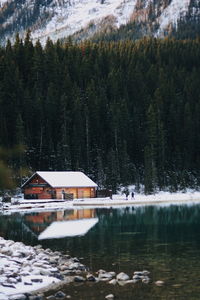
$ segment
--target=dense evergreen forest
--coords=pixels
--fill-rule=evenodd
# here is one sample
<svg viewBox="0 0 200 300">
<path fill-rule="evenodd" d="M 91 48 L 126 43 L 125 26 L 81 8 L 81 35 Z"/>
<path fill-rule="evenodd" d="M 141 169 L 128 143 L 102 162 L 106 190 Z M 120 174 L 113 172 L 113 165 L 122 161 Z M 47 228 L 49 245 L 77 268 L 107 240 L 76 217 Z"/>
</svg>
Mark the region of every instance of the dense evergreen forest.
<svg viewBox="0 0 200 300">
<path fill-rule="evenodd" d="M 33 45 L 28 33 L 23 43 L 18 36 L 13 46 L 9 41 L 5 47 L 0 48 L 0 143 L 1 169 L 7 165 L 16 171 L 20 169 L 19 177 L 23 177 L 23 170 L 82 170 L 98 183 L 100 187 L 107 187 L 116 190 L 119 185 L 135 184 L 138 189 L 142 183 L 147 194 L 153 192 L 157 189 L 174 191 L 188 187 L 198 188 L 200 183 L 200 39 L 184 41 L 149 39 L 145 38 L 139 41 L 113 42 L 101 42 L 97 44 L 89 42 L 73 45 L 70 41 L 62 46 L 59 41 L 53 44 L 49 39 L 43 49 L 39 42 Z"/>
</svg>

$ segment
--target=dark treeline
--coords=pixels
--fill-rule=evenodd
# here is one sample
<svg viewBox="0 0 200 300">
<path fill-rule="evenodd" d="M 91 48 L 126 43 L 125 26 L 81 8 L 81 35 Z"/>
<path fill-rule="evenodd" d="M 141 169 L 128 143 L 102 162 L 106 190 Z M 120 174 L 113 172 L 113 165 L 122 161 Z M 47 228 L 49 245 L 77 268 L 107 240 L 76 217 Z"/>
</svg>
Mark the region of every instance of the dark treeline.
<svg viewBox="0 0 200 300">
<path fill-rule="evenodd" d="M 198 188 L 200 179 L 199 175 L 200 165 L 200 40 L 185 41 L 146 39 L 136 42 L 101 43 L 97 44 L 86 42 L 79 45 L 73 45 L 69 42 L 62 46 L 59 42 L 53 44 L 49 39 L 43 49 L 38 41 L 34 46 L 28 34 L 23 43 L 18 36 L 13 46 L 8 42 L 6 47 L 0 49 L 0 146 L 5 149 L 21 149 L 20 155 L 9 158 L 8 164 L 14 168 L 27 167 L 32 170 L 83 170 L 102 187 L 108 187 L 115 190 L 119 184 L 135 184 L 139 188 L 140 184 L 144 184 L 146 193 L 153 192 L 156 188 L 175 190 L 188 187 Z"/>
</svg>

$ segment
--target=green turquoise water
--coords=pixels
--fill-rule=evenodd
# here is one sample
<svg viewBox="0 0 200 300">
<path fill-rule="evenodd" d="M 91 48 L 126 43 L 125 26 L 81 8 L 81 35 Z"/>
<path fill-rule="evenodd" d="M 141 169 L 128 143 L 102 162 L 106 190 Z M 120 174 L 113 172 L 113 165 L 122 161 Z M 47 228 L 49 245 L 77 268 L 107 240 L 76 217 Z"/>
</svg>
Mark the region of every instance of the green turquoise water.
<svg viewBox="0 0 200 300">
<path fill-rule="evenodd" d="M 190 205 L 153 206 L 129 207 L 117 209 L 73 210 L 33 213 L 35 214 L 22 214 L 0 215 L 0 236 L 33 245 L 40 243 L 43 247 L 61 251 L 82 258 L 82 262 L 88 266 L 93 273 L 100 269 L 104 269 L 108 271 L 125 272 L 130 275 L 136 270 L 149 270 L 151 280 L 149 284 L 138 283 L 134 285 L 118 286 L 112 286 L 106 283 L 72 285 L 65 287 L 65 292 L 71 295 L 73 299 L 104 299 L 107 294 L 113 293 L 117 299 L 125 300 L 134 299 L 182 299 L 196 300 L 200 298 L 200 205 Z M 38 241 L 39 234 L 47 228 L 53 222 L 80 218 L 98 218 L 98 223 L 83 236 L 69 237 Z M 162 280 L 166 283 L 161 288 L 155 285 L 156 280 Z"/>
</svg>

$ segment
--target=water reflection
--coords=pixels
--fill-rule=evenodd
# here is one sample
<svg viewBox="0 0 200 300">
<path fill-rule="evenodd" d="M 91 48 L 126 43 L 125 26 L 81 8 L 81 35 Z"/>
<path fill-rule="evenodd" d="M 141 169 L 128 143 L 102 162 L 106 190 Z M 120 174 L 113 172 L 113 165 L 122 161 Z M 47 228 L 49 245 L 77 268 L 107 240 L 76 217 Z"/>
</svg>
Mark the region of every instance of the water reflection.
<svg viewBox="0 0 200 300">
<path fill-rule="evenodd" d="M 91 218 L 89 219 L 81 219 L 77 220 L 67 221 L 54 222 L 41 233 L 38 238 L 39 240 L 50 239 L 60 238 L 67 237 L 82 236 L 86 234 L 93 226 L 95 226 L 98 221 L 98 218 Z"/>
<path fill-rule="evenodd" d="M 84 235 L 99 221 L 95 216 L 95 209 L 76 209 L 74 210 L 66 210 L 50 212 L 46 212 L 34 213 L 29 215 L 25 215 L 24 220 L 25 225 L 33 232 L 33 234 L 39 235 L 38 240 L 54 238 L 60 238 L 70 236 Z"/>
<path fill-rule="evenodd" d="M 141 288 L 137 285 L 132 289 L 129 287 L 120 288 L 117 292 L 119 300 L 143 299 L 145 298 L 152 299 L 199 299 L 200 288 L 199 283 L 200 257 L 200 205 L 173 205 L 171 206 L 147 206 L 131 208 L 111 209 L 81 209 L 49 212 L 31 213 L 23 215 L 19 213 L 8 216 L 0 216 L 0 234 L 6 238 L 24 242 L 33 245 L 38 244 L 38 236 L 44 238 L 44 232 L 49 239 L 39 240 L 43 247 L 68 252 L 74 256 L 84 257 L 84 262 L 92 271 L 96 271 L 101 268 L 110 271 L 120 272 L 123 271 L 130 275 L 136 270 L 148 269 L 151 273 L 151 277 L 152 281 L 163 280 L 167 283 L 162 289 L 155 287 L 155 285 L 148 285 Z M 77 223 L 84 220 L 88 225 L 92 220 L 95 226 L 89 227 L 89 231 L 83 236 L 76 236 L 57 239 L 52 235 L 52 232 L 66 233 L 66 229 L 51 228 L 51 225 L 62 224 L 73 222 Z M 72 298 L 79 299 L 101 299 L 98 289 L 102 285 L 98 285 L 93 288 L 89 289 L 84 286 L 76 290 L 80 293 Z M 110 285 L 105 285 L 107 295 L 112 292 Z M 74 226 L 70 226 L 70 231 L 75 230 Z M 73 297 L 74 290 L 72 287 L 71 293 Z M 53 230 L 48 233 L 49 228 Z M 183 288 L 178 288 L 181 284 Z M 98 218 L 98 224 L 95 223 Z"/>
</svg>

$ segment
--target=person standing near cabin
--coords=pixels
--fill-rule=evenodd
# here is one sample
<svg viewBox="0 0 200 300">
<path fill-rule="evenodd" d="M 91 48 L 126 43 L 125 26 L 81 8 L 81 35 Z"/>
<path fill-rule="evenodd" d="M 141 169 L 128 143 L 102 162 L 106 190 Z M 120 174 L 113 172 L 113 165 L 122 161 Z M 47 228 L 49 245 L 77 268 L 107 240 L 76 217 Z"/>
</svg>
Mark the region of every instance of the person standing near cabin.
<svg viewBox="0 0 200 300">
<path fill-rule="evenodd" d="M 125 193 L 126 197 L 126 200 L 128 200 L 129 193 L 128 189 Z"/>
<path fill-rule="evenodd" d="M 134 198 L 134 192 L 132 190 L 131 196 L 133 200 Z"/>
</svg>

